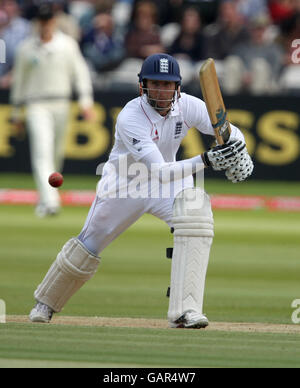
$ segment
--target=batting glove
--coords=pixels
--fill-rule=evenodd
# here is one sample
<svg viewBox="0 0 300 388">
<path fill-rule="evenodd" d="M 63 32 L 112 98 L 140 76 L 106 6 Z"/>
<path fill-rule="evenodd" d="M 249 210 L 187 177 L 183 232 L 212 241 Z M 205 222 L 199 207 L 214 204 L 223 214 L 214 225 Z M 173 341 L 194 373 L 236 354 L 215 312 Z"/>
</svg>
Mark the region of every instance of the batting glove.
<svg viewBox="0 0 300 388">
<path fill-rule="evenodd" d="M 231 142 L 222 145 L 217 146 L 208 151 L 204 152 L 203 157 L 204 162 L 207 167 L 212 167 L 216 171 L 228 170 L 230 168 L 235 166 L 244 159 L 247 152 L 246 148 L 246 144 L 240 140 L 235 141 Z"/>
<path fill-rule="evenodd" d="M 249 177 L 252 173 L 254 166 L 251 158 L 247 151 L 246 151 L 245 155 L 239 160 L 237 164 L 227 169 L 225 173 L 227 179 L 235 183 L 243 181 Z"/>
</svg>

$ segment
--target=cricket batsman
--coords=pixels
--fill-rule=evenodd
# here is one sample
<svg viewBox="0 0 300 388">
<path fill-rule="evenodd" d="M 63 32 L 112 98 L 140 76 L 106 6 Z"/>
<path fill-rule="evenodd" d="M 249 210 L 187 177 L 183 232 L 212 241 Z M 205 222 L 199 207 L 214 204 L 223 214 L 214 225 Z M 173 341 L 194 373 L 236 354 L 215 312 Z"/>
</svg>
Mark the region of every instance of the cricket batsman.
<svg viewBox="0 0 300 388">
<path fill-rule="evenodd" d="M 237 127 L 231 124 L 231 133 L 228 142 L 187 160 L 176 161 L 176 154 L 184 137 L 190 128 L 195 127 L 202 133 L 214 136 L 214 131 L 204 101 L 193 96 L 180 92 L 181 77 L 179 65 L 174 57 L 166 54 L 154 54 L 145 59 L 139 74 L 140 96 L 128 102 L 118 116 L 115 131 L 115 142 L 97 187 L 97 193 L 80 234 L 65 243 L 45 277 L 34 293 L 36 304 L 28 316 L 32 322 L 50 322 L 53 313 L 60 312 L 72 295 L 76 292 L 96 273 L 100 260 L 99 253 L 145 213 L 151 214 L 166 222 L 173 231 L 174 241 L 172 260 L 168 320 L 170 328 L 205 328 L 208 324 L 208 319 L 203 313 L 203 302 L 206 274 L 214 232 L 214 221 L 209 197 L 202 188 L 194 185 L 193 174 L 199 174 L 206 168 L 211 168 L 217 171 L 224 171 L 227 178 L 233 182 L 241 182 L 251 175 L 253 168 L 253 163 L 247 151 L 243 135 Z"/>
</svg>

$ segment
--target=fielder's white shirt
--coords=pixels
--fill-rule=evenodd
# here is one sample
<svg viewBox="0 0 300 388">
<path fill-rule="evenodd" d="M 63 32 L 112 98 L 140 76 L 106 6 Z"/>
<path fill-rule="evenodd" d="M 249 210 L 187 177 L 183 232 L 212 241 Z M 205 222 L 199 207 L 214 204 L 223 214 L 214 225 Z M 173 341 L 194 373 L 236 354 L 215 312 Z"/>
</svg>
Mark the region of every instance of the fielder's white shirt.
<svg viewBox="0 0 300 388">
<path fill-rule="evenodd" d="M 38 35 L 34 35 L 25 40 L 20 46 L 17 53 L 13 73 L 13 83 L 11 93 L 11 103 L 15 106 L 19 106 L 25 104 L 56 99 L 70 99 L 74 85 L 79 97 L 79 103 L 83 108 L 91 106 L 93 102 L 92 91 L 92 82 L 87 65 L 81 53 L 77 42 L 71 37 L 59 31 L 56 31 L 51 41 L 43 43 Z"/>
<path fill-rule="evenodd" d="M 173 195 L 182 190 L 182 186 L 189 187 L 193 186 L 192 172 L 187 169 L 187 173 L 183 172 L 182 167 L 193 164 L 193 174 L 198 169 L 204 169 L 204 165 L 200 156 L 176 163 L 176 155 L 182 140 L 187 134 L 189 129 L 194 127 L 204 134 L 215 136 L 204 101 L 198 98 L 181 92 L 181 97 L 177 100 L 168 115 L 163 117 L 148 103 L 146 95 L 134 99 L 127 103 L 118 116 L 116 124 L 115 137 L 115 142 L 108 160 L 103 170 L 102 179 L 98 188 L 98 195 L 102 196 L 115 189 L 114 182 L 117 178 L 117 192 L 120 187 L 127 188 L 135 178 L 137 184 L 143 174 L 148 182 L 151 178 L 149 171 L 150 164 L 157 164 L 161 170 L 167 169 L 166 179 L 161 184 L 168 184 L 172 177 L 169 171 L 179 169 L 183 174 L 178 187 L 172 187 Z M 232 125 L 231 140 L 244 139 L 243 135 L 239 129 Z M 146 169 L 138 166 L 146 165 L 148 169 L 148 176 Z M 122 174 L 122 186 L 119 180 Z"/>
</svg>

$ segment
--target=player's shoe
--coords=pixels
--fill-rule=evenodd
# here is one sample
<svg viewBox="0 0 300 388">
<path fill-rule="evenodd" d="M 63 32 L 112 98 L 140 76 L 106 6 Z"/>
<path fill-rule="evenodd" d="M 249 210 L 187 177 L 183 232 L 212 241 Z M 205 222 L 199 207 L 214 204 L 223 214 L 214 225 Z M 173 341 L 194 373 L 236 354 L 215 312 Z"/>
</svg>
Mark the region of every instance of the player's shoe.
<svg viewBox="0 0 300 388">
<path fill-rule="evenodd" d="M 49 207 L 45 205 L 41 204 L 38 204 L 35 210 L 35 213 L 37 217 L 42 218 L 49 216 L 53 216 L 58 214 L 60 210 L 60 208 L 59 206 L 55 206 Z"/>
<path fill-rule="evenodd" d="M 206 316 L 197 312 L 193 311 L 188 311 L 184 314 L 174 322 L 169 322 L 169 327 L 172 328 L 192 328 L 197 329 L 204 328 L 208 326 L 209 322 Z"/>
<path fill-rule="evenodd" d="M 42 302 L 37 302 L 35 306 L 31 311 L 29 317 L 29 318 L 32 322 L 49 323 L 51 319 L 54 312 L 50 307 L 45 304 L 41 303 Z"/>
</svg>

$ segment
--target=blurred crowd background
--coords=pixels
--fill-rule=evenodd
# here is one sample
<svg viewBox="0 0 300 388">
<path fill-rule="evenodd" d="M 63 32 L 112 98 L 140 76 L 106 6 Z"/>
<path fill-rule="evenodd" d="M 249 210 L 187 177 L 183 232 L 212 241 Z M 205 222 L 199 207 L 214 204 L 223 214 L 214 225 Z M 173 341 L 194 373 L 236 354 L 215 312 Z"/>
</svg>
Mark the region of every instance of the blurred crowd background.
<svg viewBox="0 0 300 388">
<path fill-rule="evenodd" d="M 95 89 L 105 90 L 114 89 L 122 90 L 137 89 L 137 74 L 142 62 L 147 56 L 157 52 L 165 52 L 175 56 L 180 63 L 183 79 L 183 87 L 199 88 L 198 73 L 201 65 L 206 58 L 214 57 L 223 92 L 229 95 L 241 94 L 266 95 L 300 95 L 300 0 L 84 0 L 52 0 L 56 10 L 57 25 L 60 30 L 76 39 L 87 62 L 91 73 Z M 20 43 L 35 31 L 35 15 L 39 2 L 35 0 L 0 0 L 0 39 L 4 41 L 6 46 L 6 63 L 0 64 L 0 89 L 9 89 L 11 84 L 11 73 L 16 52 Z"/>
</svg>

